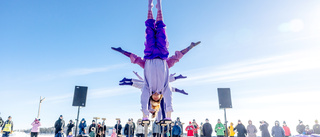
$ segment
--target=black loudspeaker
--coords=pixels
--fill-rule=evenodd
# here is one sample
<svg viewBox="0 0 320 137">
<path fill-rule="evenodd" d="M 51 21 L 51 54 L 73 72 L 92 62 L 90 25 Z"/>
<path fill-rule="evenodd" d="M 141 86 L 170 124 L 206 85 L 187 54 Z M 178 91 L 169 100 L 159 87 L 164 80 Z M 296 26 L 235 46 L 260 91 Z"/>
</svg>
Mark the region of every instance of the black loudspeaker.
<svg viewBox="0 0 320 137">
<path fill-rule="evenodd" d="M 231 88 L 218 88 L 219 105 L 220 110 L 221 109 L 228 108 L 232 108 L 231 94 L 230 89 Z"/>
<path fill-rule="evenodd" d="M 86 103 L 87 91 L 88 87 L 80 86 L 75 86 L 75 90 L 73 99 L 73 103 L 72 106 L 78 106 L 85 107 Z"/>
</svg>

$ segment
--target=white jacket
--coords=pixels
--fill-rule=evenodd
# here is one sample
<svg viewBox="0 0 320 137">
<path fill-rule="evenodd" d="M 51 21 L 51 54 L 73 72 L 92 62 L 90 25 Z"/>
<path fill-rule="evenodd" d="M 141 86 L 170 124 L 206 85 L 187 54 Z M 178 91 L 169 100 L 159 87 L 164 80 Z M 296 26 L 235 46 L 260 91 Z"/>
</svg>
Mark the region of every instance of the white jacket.
<svg viewBox="0 0 320 137">
<path fill-rule="evenodd" d="M 144 127 L 143 126 L 138 124 L 136 129 L 136 133 L 139 134 L 144 134 Z"/>
</svg>

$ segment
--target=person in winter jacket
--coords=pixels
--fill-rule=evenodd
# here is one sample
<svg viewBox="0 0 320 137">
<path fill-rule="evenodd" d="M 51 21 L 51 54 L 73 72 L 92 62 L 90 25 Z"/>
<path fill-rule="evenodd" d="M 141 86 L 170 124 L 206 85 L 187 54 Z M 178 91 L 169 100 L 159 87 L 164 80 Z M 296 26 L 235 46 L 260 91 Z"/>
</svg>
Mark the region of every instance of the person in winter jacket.
<svg viewBox="0 0 320 137">
<path fill-rule="evenodd" d="M 13 133 L 13 123 L 11 115 L 10 117 L 9 115 L 8 120 L 5 121 L 1 130 L 2 135 L 3 133 L 2 137 L 8 137 L 10 136 L 8 135 Z"/>
<path fill-rule="evenodd" d="M 144 126 L 142 126 L 142 121 L 140 118 L 137 122 L 136 135 L 138 137 L 143 137 L 144 135 Z"/>
<path fill-rule="evenodd" d="M 200 128 L 200 137 L 204 137 L 203 134 L 203 123 L 201 121 Z"/>
<path fill-rule="evenodd" d="M 186 127 L 185 131 L 187 131 L 187 136 L 190 137 L 194 137 L 194 127 L 191 122 L 192 121 L 190 121 L 188 126 Z"/>
<path fill-rule="evenodd" d="M 79 135 L 84 135 L 86 133 L 85 128 L 87 127 L 86 120 L 84 118 L 80 121 L 79 128 Z"/>
<path fill-rule="evenodd" d="M 304 130 L 303 135 L 309 135 L 313 134 L 313 130 L 308 128 L 310 127 L 307 125 L 306 124 L 305 132 Z"/>
<path fill-rule="evenodd" d="M 287 125 L 285 121 L 283 123 L 283 128 L 285 133 L 285 137 L 287 137 L 291 136 L 291 132 L 289 127 Z"/>
<path fill-rule="evenodd" d="M 75 123 L 71 120 L 70 120 L 67 126 L 67 130 L 66 134 L 69 135 L 70 131 L 72 136 L 72 129 L 75 125 Z"/>
<path fill-rule="evenodd" d="M 245 127 L 242 123 L 241 120 L 238 120 L 238 125 L 233 129 L 237 131 L 237 137 L 246 137 L 247 133 L 247 131 Z"/>
<path fill-rule="evenodd" d="M 201 122 L 200 125 L 199 129 L 200 131 L 200 137 L 203 137 L 203 122 Z"/>
<path fill-rule="evenodd" d="M 60 134 L 63 134 L 63 130 L 65 126 L 65 120 L 64 122 L 63 117 L 64 116 L 60 115 L 59 119 L 56 121 L 54 125 L 55 129 L 55 134 L 57 137 L 58 132 Z"/>
<path fill-rule="evenodd" d="M 233 123 L 231 122 L 229 127 L 228 128 L 230 132 L 229 136 L 232 137 L 234 137 L 235 133 L 234 130 Z"/>
<path fill-rule="evenodd" d="M 208 119 L 206 119 L 206 122 L 203 126 L 203 131 L 204 137 L 212 137 L 212 134 L 213 130 L 211 124 L 210 124 Z"/>
<path fill-rule="evenodd" d="M 221 122 L 219 118 L 218 121 L 215 127 L 215 131 L 217 135 L 217 137 L 223 137 L 224 136 L 225 128 L 223 124 Z"/>
<path fill-rule="evenodd" d="M 303 133 L 305 130 L 305 126 L 301 120 L 299 120 L 299 125 L 297 125 L 296 130 L 299 134 L 303 134 Z"/>
<path fill-rule="evenodd" d="M 129 119 L 127 124 L 125 126 L 124 131 L 124 135 L 126 135 L 126 137 L 133 137 L 134 131 L 134 127 L 132 122 L 131 119 Z"/>
<path fill-rule="evenodd" d="M 121 134 L 122 127 L 121 122 L 120 120 L 117 120 L 117 124 L 113 127 L 116 129 L 117 136 L 120 136 Z"/>
<path fill-rule="evenodd" d="M 279 121 L 275 121 L 275 126 L 273 126 L 272 131 L 271 133 L 273 137 L 285 137 L 285 134 L 283 128 L 279 125 Z"/>
<path fill-rule="evenodd" d="M 92 123 L 89 127 L 89 135 L 92 131 L 92 134 L 96 134 L 95 133 L 96 128 L 95 130 L 96 126 L 95 120 L 92 120 Z"/>
<path fill-rule="evenodd" d="M 261 130 L 261 137 L 270 137 L 270 132 L 269 134 L 268 128 L 269 124 L 268 123 L 264 121 L 260 121 L 260 125 L 259 129 Z"/>
<path fill-rule="evenodd" d="M 106 132 L 107 128 L 105 124 L 105 121 L 103 121 L 102 124 L 102 137 L 106 137 Z"/>
<path fill-rule="evenodd" d="M 117 137 L 116 129 L 114 128 L 112 133 L 111 136 L 112 137 Z"/>
<path fill-rule="evenodd" d="M 136 125 L 133 120 L 133 118 L 131 118 L 131 120 L 133 127 L 133 135 L 132 133 L 133 137 L 136 129 Z"/>
<path fill-rule="evenodd" d="M 228 137 L 230 136 L 230 132 L 229 128 L 226 128 L 226 132 L 225 130 L 224 135 L 226 137 Z M 226 127 L 226 126 L 225 125 L 225 127 Z"/>
<path fill-rule="evenodd" d="M 38 128 L 41 126 L 40 119 L 37 119 L 37 118 L 32 122 L 31 126 L 32 125 L 31 133 L 31 137 L 37 137 L 39 133 L 40 129 Z"/>
<path fill-rule="evenodd" d="M 71 131 L 67 137 L 73 137 L 72 133 Z"/>
<path fill-rule="evenodd" d="M 320 134 L 320 125 L 318 124 L 318 120 L 315 120 L 315 125 L 313 127 L 314 134 Z"/>
<path fill-rule="evenodd" d="M 170 137 L 171 133 L 170 130 L 172 126 L 171 125 L 170 123 L 169 126 L 164 126 L 164 129 L 162 126 L 160 127 L 161 135 L 163 134 L 164 136 L 161 137 Z"/>
<path fill-rule="evenodd" d="M 96 137 L 102 137 L 103 133 L 101 132 L 103 132 L 103 128 L 101 124 L 101 122 L 99 122 L 96 128 Z"/>
<path fill-rule="evenodd" d="M 194 127 L 194 137 L 198 137 L 198 131 L 199 127 L 194 118 L 192 124 Z"/>
<path fill-rule="evenodd" d="M 172 132 L 172 136 L 175 137 L 180 137 L 182 131 L 180 127 L 178 122 L 176 121 L 174 126 L 173 127 Z"/>
<path fill-rule="evenodd" d="M 1 116 L 0 119 L 0 127 L 2 127 L 4 123 L 4 122 L 3 120 Z"/>
<path fill-rule="evenodd" d="M 247 129 L 248 137 L 258 137 L 256 136 L 257 130 L 257 128 L 253 125 L 251 120 L 249 120 L 248 122 L 249 126 L 248 124 Z"/>
<path fill-rule="evenodd" d="M 161 125 L 157 124 L 157 121 L 153 121 L 155 122 L 152 124 L 152 129 L 153 137 L 160 137 L 160 126 Z"/>
<path fill-rule="evenodd" d="M 181 132 L 180 136 L 184 135 L 183 134 L 183 128 L 184 130 L 183 126 L 182 122 L 181 122 L 179 117 L 177 117 L 177 120 L 175 121 L 177 121 L 180 128 L 181 128 Z"/>
</svg>

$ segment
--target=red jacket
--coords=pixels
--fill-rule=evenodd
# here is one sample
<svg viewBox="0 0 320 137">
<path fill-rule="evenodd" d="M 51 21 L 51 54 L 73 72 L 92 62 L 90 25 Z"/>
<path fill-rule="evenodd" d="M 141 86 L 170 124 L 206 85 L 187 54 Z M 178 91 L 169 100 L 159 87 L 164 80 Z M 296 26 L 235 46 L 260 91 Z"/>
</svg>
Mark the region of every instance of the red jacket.
<svg viewBox="0 0 320 137">
<path fill-rule="evenodd" d="M 198 134 L 198 131 L 199 127 L 197 123 L 194 123 L 193 127 L 194 125 L 194 133 L 197 134 Z"/>
<path fill-rule="evenodd" d="M 283 128 L 285 132 L 285 136 L 291 136 L 291 133 L 289 127 L 285 126 L 283 126 Z"/>
<path fill-rule="evenodd" d="M 194 136 L 194 126 L 192 125 L 188 125 L 190 126 L 187 126 L 185 130 L 187 131 L 187 136 Z"/>
</svg>

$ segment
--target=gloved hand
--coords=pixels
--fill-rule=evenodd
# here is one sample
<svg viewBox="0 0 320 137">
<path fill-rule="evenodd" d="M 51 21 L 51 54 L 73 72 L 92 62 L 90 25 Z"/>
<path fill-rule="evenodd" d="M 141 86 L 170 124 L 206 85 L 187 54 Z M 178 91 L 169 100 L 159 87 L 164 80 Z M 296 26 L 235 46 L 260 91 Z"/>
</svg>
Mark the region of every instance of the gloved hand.
<svg viewBox="0 0 320 137">
<path fill-rule="evenodd" d="M 1 130 L 1 135 L 3 132 L 3 130 Z"/>
<path fill-rule="evenodd" d="M 180 74 L 180 75 L 173 78 L 178 79 L 188 78 L 186 77 L 188 76 L 184 76 Z"/>
<path fill-rule="evenodd" d="M 187 93 L 183 90 L 181 90 L 176 88 L 175 91 L 183 94 L 188 95 L 188 93 Z"/>
<path fill-rule="evenodd" d="M 14 132 L 12 131 L 8 134 L 12 134 Z"/>
</svg>

